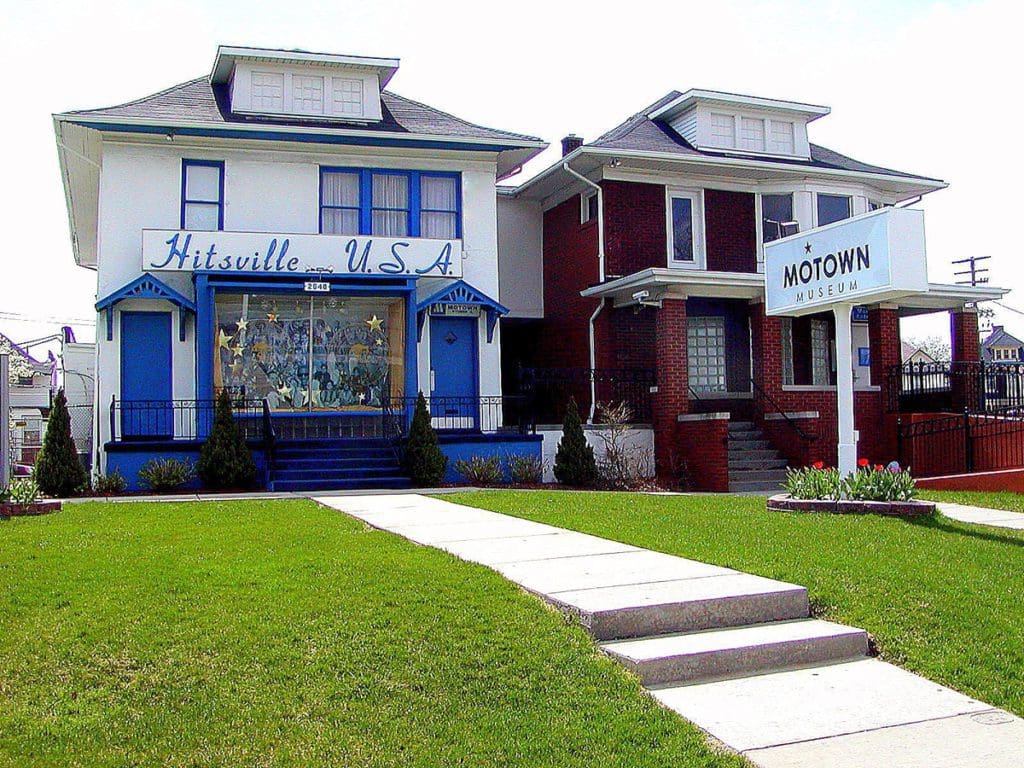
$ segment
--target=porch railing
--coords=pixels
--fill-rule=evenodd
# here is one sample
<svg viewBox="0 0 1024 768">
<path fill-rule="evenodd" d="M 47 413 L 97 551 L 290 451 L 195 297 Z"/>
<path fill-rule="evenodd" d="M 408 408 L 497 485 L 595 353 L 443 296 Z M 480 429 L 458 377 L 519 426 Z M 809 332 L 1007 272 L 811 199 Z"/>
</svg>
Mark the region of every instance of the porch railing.
<svg viewBox="0 0 1024 768">
<path fill-rule="evenodd" d="M 924 477 L 1010 469 L 1024 467 L 1024 416 L 1019 410 L 998 415 L 964 413 L 914 421 L 898 420 L 898 456 L 901 464 L 910 468 L 915 476 Z"/>
<path fill-rule="evenodd" d="M 464 397 L 456 396 L 431 396 L 426 398 L 432 425 L 438 432 L 465 432 L 531 434 L 536 431 L 536 421 L 530 408 L 528 398 L 520 395 Z M 416 397 L 389 398 L 384 408 L 384 435 L 392 439 L 400 439 L 406 435 L 409 423 L 409 416 L 415 407 Z"/>
<path fill-rule="evenodd" d="M 558 367 L 524 367 L 519 370 L 519 390 L 526 398 L 537 423 L 558 424 L 564 420 L 566 407 L 570 396 L 575 398 L 581 413 L 585 417 L 590 408 L 592 391 L 597 403 L 626 403 L 631 409 L 635 422 L 648 424 L 652 419 L 652 401 L 651 388 L 656 385 L 655 372 L 650 369 Z"/>
<path fill-rule="evenodd" d="M 118 400 L 115 395 L 111 401 L 109 416 L 110 437 L 114 441 L 195 440 L 204 438 L 212 428 L 216 404 L 215 400 L 178 399 L 170 400 Z M 263 400 L 239 398 L 232 402 L 235 418 L 246 440 L 264 440 Z"/>
<path fill-rule="evenodd" d="M 936 362 L 932 363 L 910 363 L 890 367 L 886 374 L 886 403 L 890 412 L 921 412 L 959 410 L 967 409 L 970 413 L 997 413 L 1012 409 L 1024 408 L 1024 364 L 972 362 Z"/>
</svg>

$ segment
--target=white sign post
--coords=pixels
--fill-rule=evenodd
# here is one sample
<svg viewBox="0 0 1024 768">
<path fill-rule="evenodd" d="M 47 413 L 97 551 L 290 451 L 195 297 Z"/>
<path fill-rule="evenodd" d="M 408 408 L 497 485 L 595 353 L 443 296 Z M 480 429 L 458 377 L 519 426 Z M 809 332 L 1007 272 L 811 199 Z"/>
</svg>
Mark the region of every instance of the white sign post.
<svg viewBox="0 0 1024 768">
<path fill-rule="evenodd" d="M 909 209 L 884 208 L 876 211 L 768 243 L 765 247 L 766 311 L 769 316 L 797 316 L 830 310 L 834 313 L 836 330 L 838 436 L 838 464 L 840 472 L 846 474 L 855 471 L 857 463 L 857 437 L 854 420 L 853 367 L 851 316 L 855 304 L 888 301 L 912 294 L 926 292 L 928 285 L 923 212 Z"/>
</svg>

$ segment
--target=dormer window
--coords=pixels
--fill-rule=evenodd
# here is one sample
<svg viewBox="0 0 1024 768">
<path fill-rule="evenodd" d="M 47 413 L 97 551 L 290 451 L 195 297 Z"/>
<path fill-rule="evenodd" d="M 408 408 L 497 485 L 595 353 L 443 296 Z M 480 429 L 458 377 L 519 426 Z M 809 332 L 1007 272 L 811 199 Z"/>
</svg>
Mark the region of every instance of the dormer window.
<svg viewBox="0 0 1024 768">
<path fill-rule="evenodd" d="M 302 75 L 292 75 L 292 110 L 298 113 L 314 115 L 323 115 L 323 77 Z"/>
<path fill-rule="evenodd" d="M 280 73 L 259 72 L 253 71 L 252 76 L 251 103 L 254 109 L 277 113 L 284 111 L 284 76 Z"/>
<path fill-rule="evenodd" d="M 758 152 L 765 152 L 765 120 L 757 118 L 740 117 L 740 139 L 739 148 L 747 151 Z"/>
<path fill-rule="evenodd" d="M 734 148 L 736 144 L 735 118 L 732 114 L 716 113 L 710 114 L 710 133 L 713 145 L 719 147 L 730 148 Z"/>
<path fill-rule="evenodd" d="M 795 153 L 795 127 L 793 122 L 788 121 L 770 120 L 770 130 L 769 151 L 776 154 L 784 154 L 791 155 Z"/>
<path fill-rule="evenodd" d="M 333 113 L 337 115 L 362 116 L 363 111 L 363 85 L 361 80 L 350 78 L 333 77 L 332 82 Z"/>
</svg>

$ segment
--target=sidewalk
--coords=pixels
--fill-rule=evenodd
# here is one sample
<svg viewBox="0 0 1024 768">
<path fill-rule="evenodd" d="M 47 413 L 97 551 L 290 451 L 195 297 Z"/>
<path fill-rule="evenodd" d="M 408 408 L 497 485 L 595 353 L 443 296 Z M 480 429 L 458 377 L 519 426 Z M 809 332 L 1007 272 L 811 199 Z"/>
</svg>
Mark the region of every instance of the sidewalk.
<svg viewBox="0 0 1024 768">
<path fill-rule="evenodd" d="M 866 632 L 810 618 L 806 588 L 530 521 L 413 494 L 382 496 L 314 496 L 315 500 L 379 528 L 491 568 L 580 621 L 606 653 L 640 676 L 656 699 L 763 768 L 900 766 L 904 768 L 1016 768 L 1024 763 L 1024 720 L 868 656 Z"/>
<path fill-rule="evenodd" d="M 937 508 L 943 515 L 957 521 L 1008 529 L 1024 530 L 1024 513 L 943 502 L 937 502 Z M 1024 765 L 1024 758 L 1021 763 Z"/>
</svg>

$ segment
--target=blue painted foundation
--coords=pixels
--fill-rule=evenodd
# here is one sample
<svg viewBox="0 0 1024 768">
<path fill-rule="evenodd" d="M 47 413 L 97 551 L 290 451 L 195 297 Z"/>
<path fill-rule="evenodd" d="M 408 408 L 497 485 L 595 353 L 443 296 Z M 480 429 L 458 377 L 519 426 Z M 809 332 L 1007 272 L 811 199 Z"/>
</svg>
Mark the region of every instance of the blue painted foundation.
<svg viewBox="0 0 1024 768">
<path fill-rule="evenodd" d="M 542 454 L 542 435 L 441 434 L 439 434 L 439 447 L 449 460 L 445 482 L 465 482 L 465 479 L 458 475 L 454 468 L 456 461 L 478 457 L 489 458 L 497 455 L 502 461 L 505 482 L 511 482 L 504 459 L 509 456 L 534 457 L 540 461 Z"/>
<path fill-rule="evenodd" d="M 194 464 L 198 459 L 202 445 L 201 441 L 148 441 L 133 443 L 107 443 L 105 447 L 106 453 L 106 474 L 112 474 L 116 468 L 128 483 L 128 491 L 142 491 L 149 490 L 139 481 L 138 472 L 146 462 L 152 459 L 168 459 L 189 460 Z M 250 446 L 257 468 L 258 485 L 265 488 L 266 469 L 263 452 L 258 448 Z M 182 488 L 188 490 L 201 490 L 200 483 L 197 479 Z"/>
</svg>

